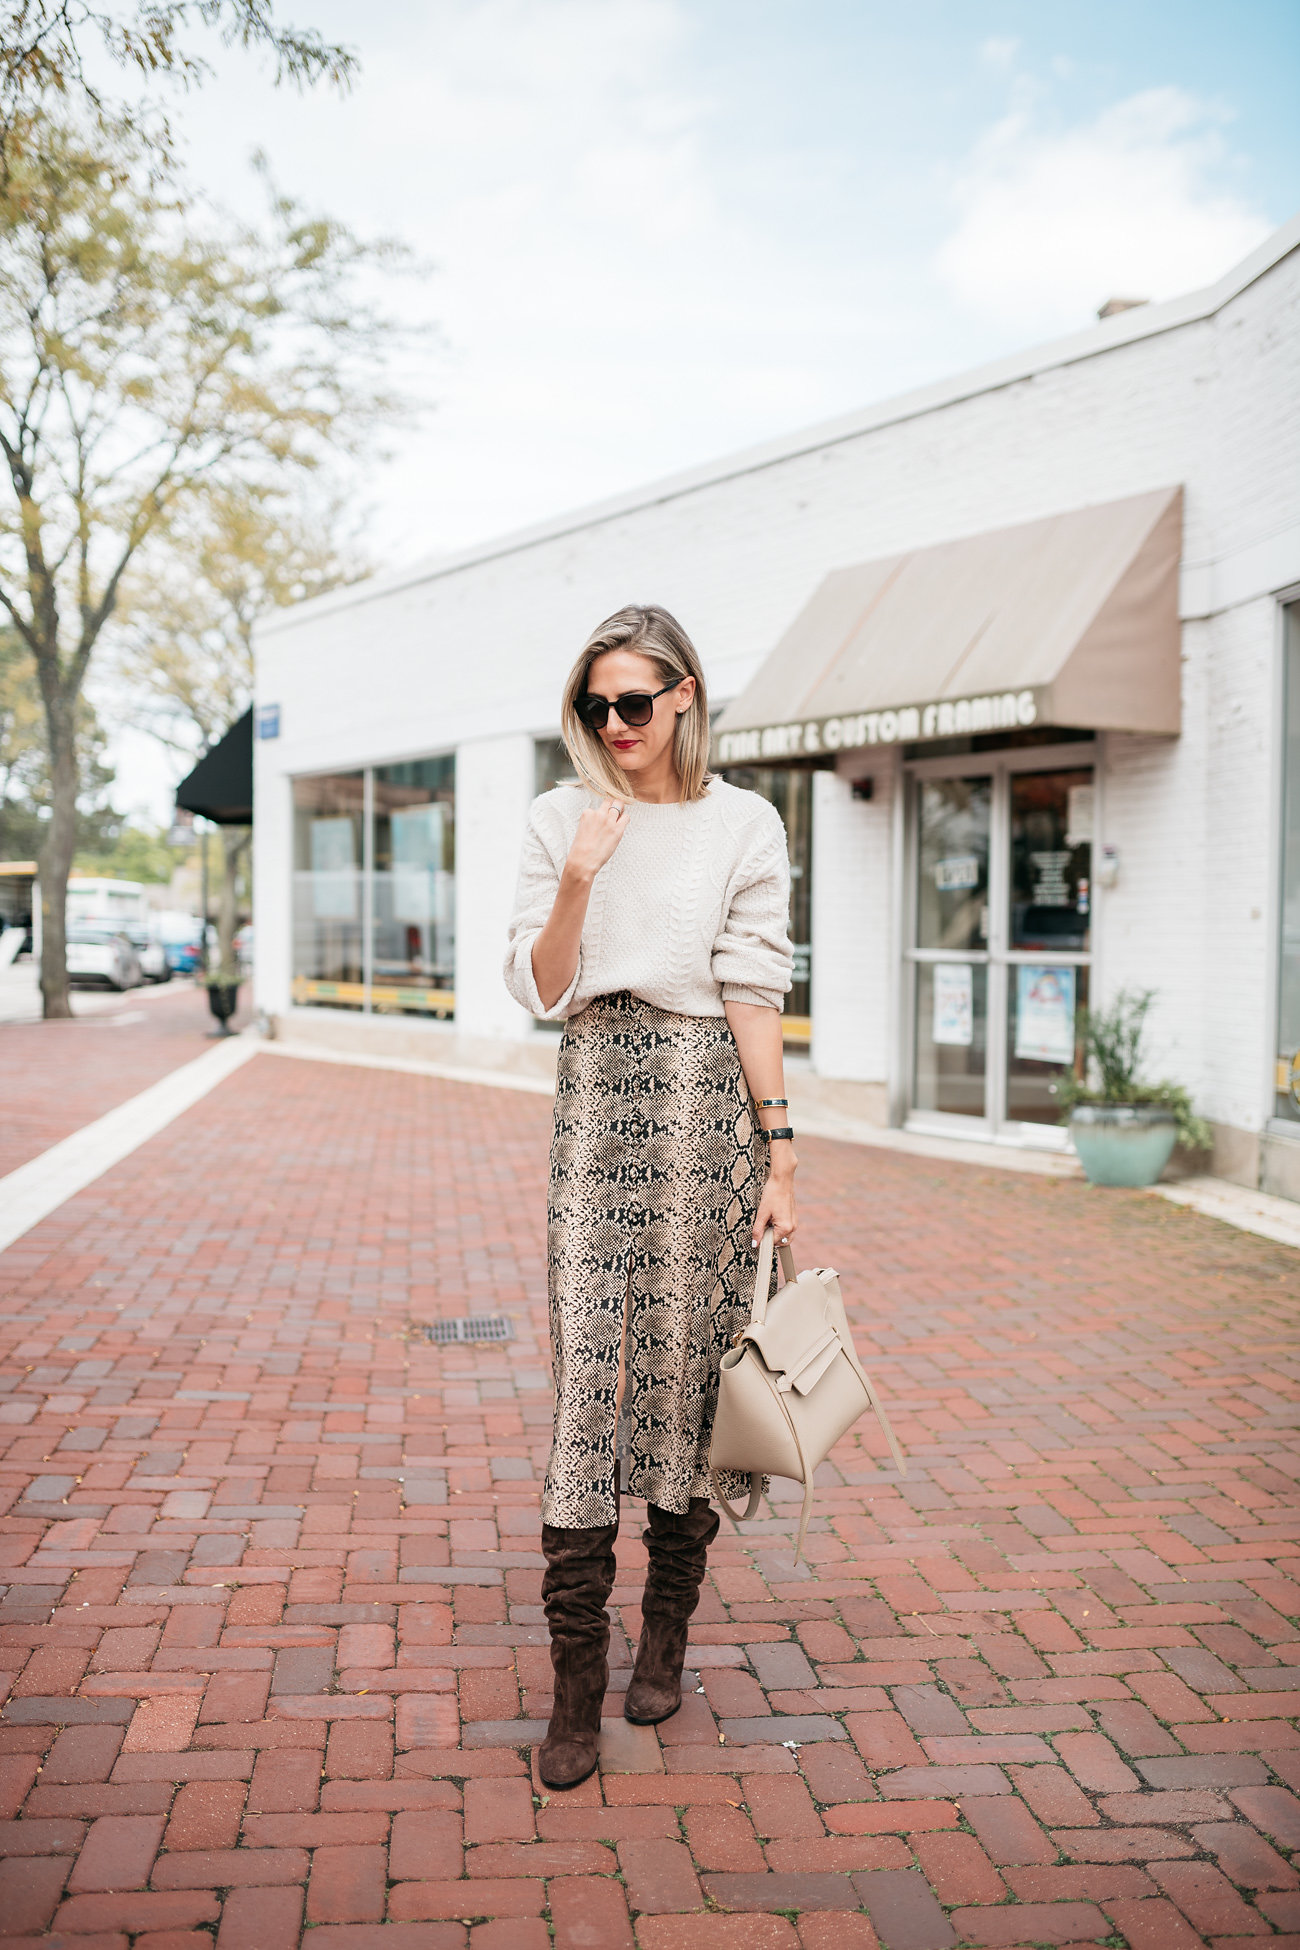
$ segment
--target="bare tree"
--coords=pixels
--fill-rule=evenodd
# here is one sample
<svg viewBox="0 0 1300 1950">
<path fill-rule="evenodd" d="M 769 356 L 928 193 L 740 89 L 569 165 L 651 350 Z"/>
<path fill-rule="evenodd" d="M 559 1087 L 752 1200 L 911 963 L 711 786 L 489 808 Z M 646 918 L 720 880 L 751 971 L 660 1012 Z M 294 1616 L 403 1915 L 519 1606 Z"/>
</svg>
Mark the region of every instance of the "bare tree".
<svg viewBox="0 0 1300 1950">
<path fill-rule="evenodd" d="M 340 226 L 274 196 L 265 231 L 222 225 L 158 176 L 137 134 L 121 122 L 84 130 L 36 118 L 0 187 L 0 453 L 8 499 L 0 511 L 0 606 L 35 660 L 46 725 L 51 781 L 51 815 L 41 857 L 43 935 L 41 984 L 46 1016 L 68 1014 L 63 909 L 77 804 L 76 711 L 91 660 L 121 599 L 123 580 L 140 551 L 207 498 L 261 483 L 268 491 L 318 471 L 333 452 L 356 448 L 398 405 L 373 380 L 392 326 L 358 290 L 357 272 L 398 255 L 394 245 L 365 245 Z"/>
</svg>

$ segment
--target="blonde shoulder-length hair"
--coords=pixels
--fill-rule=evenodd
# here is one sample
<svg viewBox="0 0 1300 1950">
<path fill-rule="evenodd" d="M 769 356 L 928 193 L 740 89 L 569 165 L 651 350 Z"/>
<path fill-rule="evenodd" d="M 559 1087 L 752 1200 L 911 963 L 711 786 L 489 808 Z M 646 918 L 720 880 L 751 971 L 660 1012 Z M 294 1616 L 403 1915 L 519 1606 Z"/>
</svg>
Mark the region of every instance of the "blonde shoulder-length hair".
<svg viewBox="0 0 1300 1950">
<path fill-rule="evenodd" d="M 662 684 L 672 684 L 689 676 L 696 680 L 691 705 L 677 716 L 674 738 L 674 760 L 681 782 L 681 802 L 692 802 L 705 796 L 709 783 L 710 726 L 705 682 L 698 654 L 681 624 L 659 605 L 627 606 L 606 619 L 591 635 L 577 657 L 564 688 L 561 709 L 561 734 L 581 783 L 600 796 L 630 801 L 633 797 L 626 778 L 597 733 L 583 724 L 577 713 L 577 703 L 588 687 L 592 663 L 603 654 L 620 649 L 642 655 L 655 666 Z"/>
</svg>

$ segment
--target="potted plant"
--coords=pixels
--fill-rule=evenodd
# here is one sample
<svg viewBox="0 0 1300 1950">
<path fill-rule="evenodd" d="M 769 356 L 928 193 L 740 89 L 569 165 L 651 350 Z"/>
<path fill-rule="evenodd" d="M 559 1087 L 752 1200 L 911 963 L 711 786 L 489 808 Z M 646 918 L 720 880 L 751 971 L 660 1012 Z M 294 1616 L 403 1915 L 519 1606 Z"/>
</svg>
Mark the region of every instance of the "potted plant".
<svg viewBox="0 0 1300 1950">
<path fill-rule="evenodd" d="M 1206 1150 L 1212 1141 L 1208 1124 L 1195 1114 L 1185 1088 L 1167 1081 L 1147 1082 L 1141 1078 L 1142 1044 L 1154 992 L 1122 989 L 1107 1008 L 1083 1013 L 1084 1075 L 1065 1074 L 1054 1090 L 1073 1143 L 1089 1181 L 1096 1185 L 1140 1188 L 1156 1183 L 1178 1142 L 1190 1150 Z"/>
<path fill-rule="evenodd" d="M 229 961 L 223 962 L 206 977 L 206 985 L 210 1011 L 217 1023 L 217 1028 L 208 1034 L 214 1037 L 226 1037 L 234 1033 L 229 1026 L 230 1019 L 236 1012 L 241 973 L 238 963 L 232 957 Z"/>
</svg>

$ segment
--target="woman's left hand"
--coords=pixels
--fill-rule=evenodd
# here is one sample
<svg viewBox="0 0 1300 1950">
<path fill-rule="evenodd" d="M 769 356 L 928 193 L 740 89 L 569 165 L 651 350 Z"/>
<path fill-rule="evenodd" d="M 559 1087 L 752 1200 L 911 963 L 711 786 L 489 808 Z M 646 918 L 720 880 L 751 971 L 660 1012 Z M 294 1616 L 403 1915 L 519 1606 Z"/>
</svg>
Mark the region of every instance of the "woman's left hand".
<svg viewBox="0 0 1300 1950">
<path fill-rule="evenodd" d="M 753 1246 L 757 1247 L 767 1226 L 774 1227 L 778 1243 L 786 1243 L 794 1236 L 797 1226 L 794 1180 L 797 1163 L 790 1140 L 779 1140 L 773 1149 L 781 1154 L 770 1163 L 767 1180 L 759 1204 L 754 1227 Z"/>
</svg>

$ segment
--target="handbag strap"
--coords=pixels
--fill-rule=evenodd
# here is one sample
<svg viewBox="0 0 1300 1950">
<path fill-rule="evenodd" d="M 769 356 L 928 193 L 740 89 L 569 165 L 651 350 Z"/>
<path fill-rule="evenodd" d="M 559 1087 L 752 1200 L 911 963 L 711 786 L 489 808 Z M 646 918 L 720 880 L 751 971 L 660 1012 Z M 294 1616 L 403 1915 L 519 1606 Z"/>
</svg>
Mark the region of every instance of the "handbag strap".
<svg viewBox="0 0 1300 1950">
<path fill-rule="evenodd" d="M 735 1526 L 752 1518 L 757 1512 L 761 1499 L 762 1474 L 758 1472 L 750 1472 L 749 1477 L 750 1492 L 748 1504 L 744 1511 L 739 1513 L 733 1508 L 721 1486 L 719 1470 L 713 1469 L 711 1473 L 715 1497 Z"/>
<path fill-rule="evenodd" d="M 794 1557 L 794 1563 L 798 1562 L 803 1553 L 807 1527 L 811 1515 L 814 1491 L 813 1475 L 809 1468 L 796 1425 L 785 1400 L 778 1390 L 771 1388 L 771 1393 L 783 1412 L 799 1459 L 802 1474 L 803 1492 L 802 1508 Z"/>
<path fill-rule="evenodd" d="M 907 1463 L 882 1404 L 851 1343 L 845 1350 L 864 1389 L 869 1404 L 885 1437 L 895 1464 L 901 1476 L 907 1476 Z"/>
<path fill-rule="evenodd" d="M 776 1249 L 775 1229 L 770 1225 L 765 1228 L 759 1251 L 751 1316 L 751 1325 L 762 1326 L 765 1321 L 770 1289 L 774 1253 Z M 786 1283 L 794 1283 L 798 1276 L 791 1250 L 783 1241 L 779 1248 L 781 1269 Z"/>
</svg>

